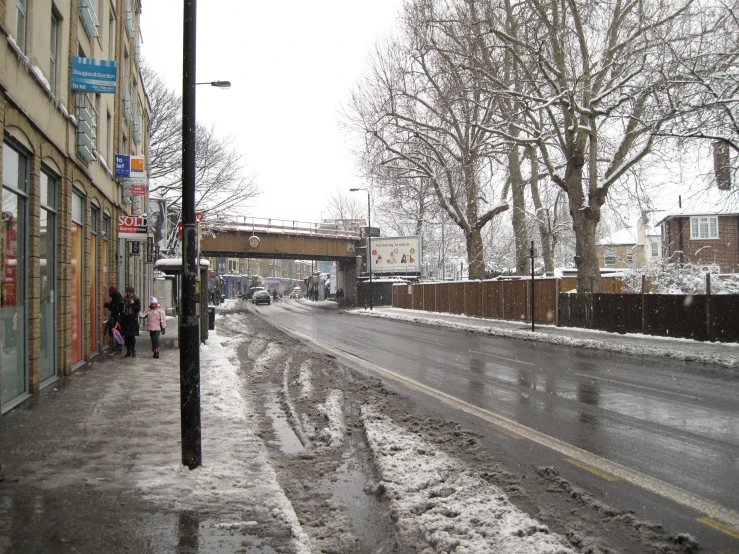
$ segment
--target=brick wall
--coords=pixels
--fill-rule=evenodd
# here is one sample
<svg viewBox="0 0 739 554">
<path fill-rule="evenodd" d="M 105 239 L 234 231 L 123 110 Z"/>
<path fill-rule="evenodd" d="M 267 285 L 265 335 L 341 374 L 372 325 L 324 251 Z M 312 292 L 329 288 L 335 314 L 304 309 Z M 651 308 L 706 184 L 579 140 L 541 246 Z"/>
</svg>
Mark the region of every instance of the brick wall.
<svg viewBox="0 0 739 554">
<path fill-rule="evenodd" d="M 667 221 L 664 227 L 663 244 L 666 259 L 671 262 L 677 262 L 692 263 L 696 265 L 719 265 L 721 273 L 739 273 L 739 215 L 718 216 L 718 239 L 690 239 L 690 217 L 674 218 Z"/>
</svg>

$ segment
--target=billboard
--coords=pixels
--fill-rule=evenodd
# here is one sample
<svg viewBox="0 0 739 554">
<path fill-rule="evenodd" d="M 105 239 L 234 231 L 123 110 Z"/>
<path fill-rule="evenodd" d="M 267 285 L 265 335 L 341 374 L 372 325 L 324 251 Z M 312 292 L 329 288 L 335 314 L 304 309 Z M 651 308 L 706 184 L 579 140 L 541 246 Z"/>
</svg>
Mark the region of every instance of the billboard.
<svg viewBox="0 0 739 554">
<path fill-rule="evenodd" d="M 416 236 L 409 237 L 394 237 L 372 238 L 369 259 L 372 273 L 385 273 L 400 274 L 421 272 L 421 259 L 420 237 Z"/>
<path fill-rule="evenodd" d="M 116 91 L 116 80 L 117 62 L 113 61 L 73 56 L 72 61 L 71 90 L 81 92 L 107 93 L 114 94 Z"/>
</svg>

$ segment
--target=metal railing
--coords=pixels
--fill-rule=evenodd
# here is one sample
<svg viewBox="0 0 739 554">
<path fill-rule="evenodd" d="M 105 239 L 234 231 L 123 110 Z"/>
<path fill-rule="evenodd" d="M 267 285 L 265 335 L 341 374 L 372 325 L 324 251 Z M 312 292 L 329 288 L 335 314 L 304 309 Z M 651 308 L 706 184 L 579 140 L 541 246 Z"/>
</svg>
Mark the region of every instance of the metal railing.
<svg viewBox="0 0 739 554">
<path fill-rule="evenodd" d="M 297 235 L 304 235 L 347 238 L 357 240 L 361 239 L 359 229 L 342 229 L 339 225 L 331 223 L 316 223 L 269 218 L 245 217 L 234 220 L 229 220 L 205 222 L 207 226 L 215 230 L 228 231 L 278 233 Z"/>
</svg>

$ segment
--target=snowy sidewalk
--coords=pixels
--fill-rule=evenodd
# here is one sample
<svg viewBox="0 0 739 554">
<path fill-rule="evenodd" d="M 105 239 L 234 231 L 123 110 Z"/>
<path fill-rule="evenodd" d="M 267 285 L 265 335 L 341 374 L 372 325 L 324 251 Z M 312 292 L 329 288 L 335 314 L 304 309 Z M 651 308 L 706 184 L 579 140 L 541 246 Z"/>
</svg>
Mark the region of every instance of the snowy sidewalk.
<svg viewBox="0 0 739 554">
<path fill-rule="evenodd" d="M 692 361 L 719 365 L 734 371 L 739 370 L 739 343 L 714 343 L 637 334 L 622 334 L 568 327 L 559 327 L 537 324 L 533 333 L 530 323 L 476 318 L 460 315 L 418 311 L 381 306 L 373 310 L 355 309 L 345 312 L 355 315 L 386 318 L 455 329 L 467 330 L 495 336 L 565 345 L 580 348 L 589 348 L 630 354 L 668 358 L 685 361 Z"/>
<path fill-rule="evenodd" d="M 263 446 L 248 426 L 236 352 L 243 338 L 225 338 L 212 331 L 207 345 L 201 347 L 202 467 L 191 471 L 181 464 L 179 372 L 179 350 L 163 349 L 159 360 L 152 358 L 148 333 L 139 337 L 136 359 L 103 353 L 70 377 L 56 382 L 0 420 L 0 552 L 224 552 L 311 552 L 308 541 L 262 450 Z"/>
</svg>

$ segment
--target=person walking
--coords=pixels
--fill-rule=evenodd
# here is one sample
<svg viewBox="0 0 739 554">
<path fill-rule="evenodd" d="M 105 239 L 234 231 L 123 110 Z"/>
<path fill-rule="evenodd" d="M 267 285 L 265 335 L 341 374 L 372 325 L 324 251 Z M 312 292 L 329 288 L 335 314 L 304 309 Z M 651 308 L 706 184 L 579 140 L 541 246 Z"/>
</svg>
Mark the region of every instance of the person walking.
<svg viewBox="0 0 739 554">
<path fill-rule="evenodd" d="M 125 288 L 124 307 L 121 322 L 121 332 L 124 337 L 124 344 L 126 347 L 126 352 L 125 357 L 136 357 L 136 338 L 139 334 L 139 313 L 141 309 L 140 299 L 136 296 L 134 287 L 129 285 Z"/>
<path fill-rule="evenodd" d="M 112 299 L 108 302 L 104 303 L 104 308 L 109 310 L 109 318 L 106 324 L 107 331 L 110 337 L 113 335 L 113 329 L 116 328 L 116 325 L 120 326 L 121 318 L 123 313 L 124 305 L 123 298 L 116 286 L 112 285 L 109 288 L 109 294 Z M 112 352 L 121 352 L 122 348 L 121 345 L 113 342 Z"/>
<path fill-rule="evenodd" d="M 154 359 L 160 357 L 160 339 L 161 335 L 165 334 L 166 326 L 166 314 L 161 305 L 156 298 L 152 296 L 150 300 L 144 316 L 147 320 L 147 328 L 150 334 Z"/>
</svg>

